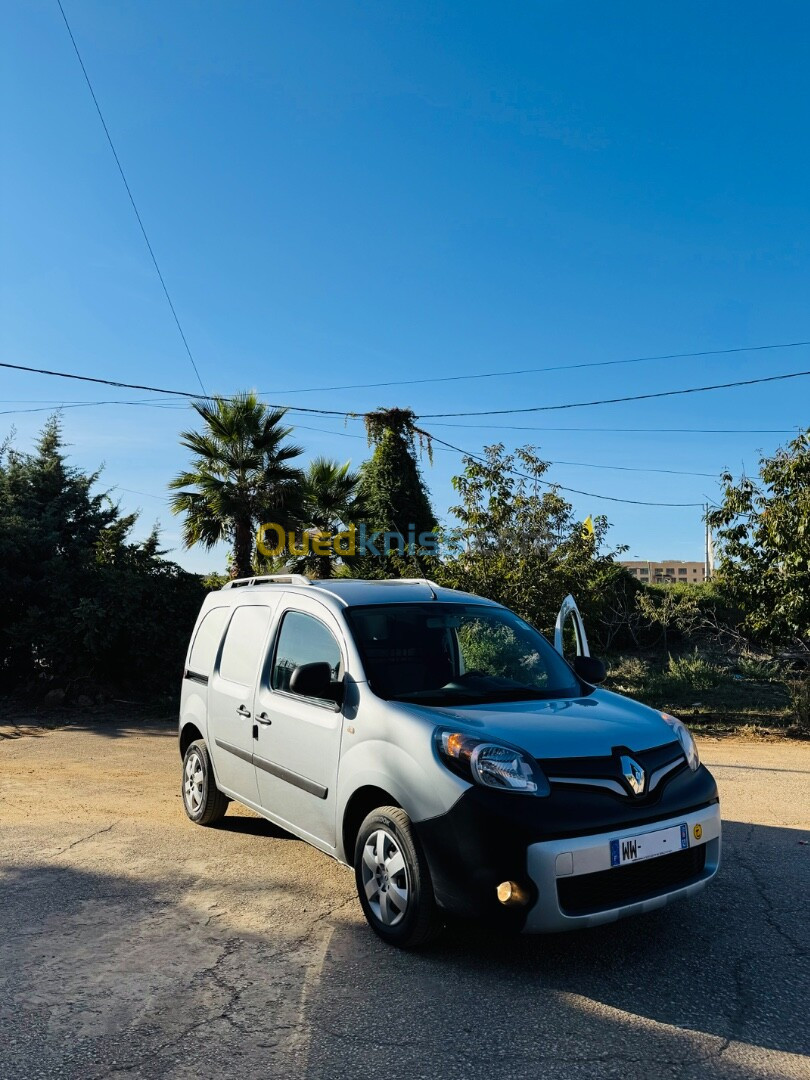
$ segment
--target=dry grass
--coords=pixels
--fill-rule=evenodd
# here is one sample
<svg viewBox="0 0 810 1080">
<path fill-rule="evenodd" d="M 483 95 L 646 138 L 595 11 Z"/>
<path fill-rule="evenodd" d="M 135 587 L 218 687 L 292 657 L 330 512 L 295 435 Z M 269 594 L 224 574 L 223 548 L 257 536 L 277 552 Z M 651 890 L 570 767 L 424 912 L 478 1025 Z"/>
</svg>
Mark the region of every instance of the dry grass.
<svg viewBox="0 0 810 1080">
<path fill-rule="evenodd" d="M 650 705 L 677 714 L 699 731 L 735 731 L 750 737 L 775 731 L 785 734 L 810 734 L 810 682 L 790 683 L 773 664 L 750 657 L 736 658 L 711 657 L 694 652 L 680 656 L 669 656 L 663 664 L 660 658 L 648 656 L 621 656 L 609 660 L 607 687 Z"/>
</svg>

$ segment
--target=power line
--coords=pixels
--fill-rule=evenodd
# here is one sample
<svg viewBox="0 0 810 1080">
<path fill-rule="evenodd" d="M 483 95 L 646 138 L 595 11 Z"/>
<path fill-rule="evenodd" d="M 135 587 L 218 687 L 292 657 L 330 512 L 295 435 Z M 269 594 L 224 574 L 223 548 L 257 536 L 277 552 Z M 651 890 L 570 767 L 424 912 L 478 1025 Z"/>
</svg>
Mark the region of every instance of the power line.
<svg viewBox="0 0 810 1080">
<path fill-rule="evenodd" d="M 186 398 L 198 398 L 203 397 L 208 398 L 207 394 L 200 395 L 188 392 L 162 388 L 143 384 L 135 384 L 96 377 L 91 377 L 73 373 L 62 372 L 6 362 L 0 362 L 0 367 L 10 369 L 80 381 L 120 388 L 142 390 L 165 395 L 171 395 Z"/>
<path fill-rule="evenodd" d="M 660 474 L 686 476 L 710 478 L 716 479 L 719 473 L 714 473 L 647 467 L 637 467 L 576 462 L 577 461 L 566 461 L 557 459 L 549 461 L 549 464 L 558 465 L 610 470 Z"/>
<path fill-rule="evenodd" d="M 666 360 L 696 358 L 810 346 L 810 341 L 798 341 L 789 343 L 752 346 L 648 356 L 617 360 L 585 362 L 566 365 L 556 365 L 450 376 L 386 381 L 357 384 L 348 384 L 280 390 L 275 392 L 289 394 L 361 389 L 368 389 L 464 381 L 496 378 L 529 374 L 616 366 Z"/>
<path fill-rule="evenodd" d="M 49 406 L 16 410 L 1 410 L 0 415 L 16 415 L 59 411 L 63 409 L 107 405 L 121 405 L 160 408 L 182 409 L 183 407 L 141 400 L 131 401 L 117 399 L 110 400 L 71 402 L 56 402 Z M 717 474 L 713 473 L 646 467 L 637 467 L 558 460 L 548 460 L 548 465 L 558 465 L 608 470 L 715 478 Z M 362 435 L 299 424 L 295 424 L 297 429 L 356 439 L 364 439 Z M 447 444 L 446 449 L 456 449 Z M 437 442 L 441 441 L 431 436 Z"/>
<path fill-rule="evenodd" d="M 649 467 L 636 467 L 578 462 L 559 460 L 543 459 L 550 465 L 558 465 L 609 470 L 701 477 L 715 479 L 720 473 L 699 472 Z M 296 424 L 296 430 L 307 430 L 357 439 L 363 439 L 363 435 Z M 428 436 L 434 441 L 440 444 L 440 448 L 454 451 L 458 449 L 447 443 L 443 443 L 434 436 Z"/>
<path fill-rule="evenodd" d="M 170 496 L 166 495 L 156 495 L 152 493 L 144 492 L 117 485 L 112 491 L 121 491 L 155 499 L 163 502 L 167 502 Z"/>
<path fill-rule="evenodd" d="M 439 422 L 431 426 L 471 430 L 518 431 L 544 433 L 608 433 L 615 434 L 638 433 L 731 434 L 769 434 L 788 435 L 797 433 L 798 426 L 786 429 L 683 428 L 645 427 L 640 428 L 608 426 L 604 427 L 584 426 L 573 427 L 533 426 L 498 424 L 469 424 L 446 422 Z M 0 404 L 22 404 L 46 402 L 48 407 L 27 409 L 3 410 L 0 415 L 11 415 L 50 411 L 54 409 L 108 405 L 143 406 L 158 408 L 183 409 L 183 405 L 175 405 L 148 399 L 130 400 L 114 399 L 90 401 L 66 401 L 62 399 L 0 399 Z M 298 424 L 299 428 L 356 438 L 364 437 L 330 429 L 311 428 Z M 360 421 L 364 416 L 348 414 L 346 419 Z M 164 393 L 179 394 L 184 397 L 195 396 L 175 391 L 160 391 Z M 0 365 L 19 369 L 20 365 Z M 37 371 L 41 369 L 23 368 L 22 370 Z M 80 376 L 63 376 L 79 378 Z"/>
<path fill-rule="evenodd" d="M 543 480 L 510 468 L 509 472 L 513 475 L 550 488 L 601 500 L 634 505 L 683 508 L 688 507 L 702 507 L 705 503 L 699 502 L 678 503 L 636 500 L 593 493 Z M 414 428 L 418 433 L 441 445 L 457 452 L 471 459 L 487 464 L 487 459 L 483 456 L 472 453 L 438 438 L 430 433 L 419 428 Z"/>
<path fill-rule="evenodd" d="M 203 393 L 207 393 L 167 287 L 125 174 L 80 52 L 62 4 L 62 0 L 56 0 L 76 54 L 106 137 L 147 247 L 187 354 Z"/>
<path fill-rule="evenodd" d="M 296 430 L 302 430 L 318 432 L 356 439 L 366 440 L 364 436 L 356 433 L 341 431 L 337 431 L 330 429 L 326 429 L 298 424 L 296 422 L 295 426 Z"/>
<path fill-rule="evenodd" d="M 163 409 L 185 409 L 183 405 L 171 405 L 159 402 L 147 401 L 129 401 L 116 399 L 112 400 L 73 402 L 56 402 L 49 405 L 25 409 L 0 410 L 0 415 L 15 415 L 34 414 L 47 412 L 51 413 L 65 409 L 70 409 L 106 405 L 119 405 L 136 406 Z"/>
<path fill-rule="evenodd" d="M 638 428 L 614 427 L 546 427 L 492 424 L 457 424 L 444 422 L 431 425 L 435 427 L 446 427 L 469 430 L 507 430 L 511 431 L 546 432 L 622 433 L 656 433 L 721 434 L 795 434 L 798 428 L 782 429 L 728 429 L 672 428 L 654 427 Z"/>
<path fill-rule="evenodd" d="M 450 417 L 519 414 L 532 412 L 553 411 L 599 405 L 620 403 L 676 396 L 786 380 L 809 376 L 810 370 L 792 373 L 697 387 L 613 398 L 579 402 L 508 409 L 467 411 L 435 414 L 420 414 L 418 419 L 434 419 Z"/>
<path fill-rule="evenodd" d="M 414 414 L 416 419 L 439 419 L 459 417 L 493 415 L 508 415 L 532 412 L 551 411 L 662 398 L 776 382 L 810 376 L 810 370 L 682 389 L 590 401 L 497 410 L 482 410 L 435 414 Z M 0 362 L 0 368 L 24 371 L 121 388 L 141 390 L 193 399 L 204 398 L 212 401 L 211 396 L 141 384 L 136 384 L 4 362 Z M 353 419 L 361 419 L 370 414 L 338 410 L 273 403 L 267 403 L 272 408 L 278 408 L 297 413 Z M 226 400 L 233 396 L 223 395 Z"/>
<path fill-rule="evenodd" d="M 213 395 L 163 388 L 145 384 L 135 384 L 122 381 L 82 375 L 75 373 L 63 372 L 7 362 L 0 362 L 0 368 L 21 371 L 124 389 L 135 389 L 192 400 L 214 400 L 217 396 L 230 401 L 234 395 Z M 271 405 L 272 408 L 281 408 L 294 412 L 317 415 L 333 416 L 343 418 L 360 419 L 366 414 L 356 414 L 338 410 L 322 409 L 311 407 L 280 405 Z"/>
<path fill-rule="evenodd" d="M 59 377 L 134 389 L 148 390 L 158 393 L 184 397 L 194 399 L 200 396 L 180 391 L 163 389 L 140 384 L 132 384 L 80 375 L 0 362 L 0 367 L 17 370 L 22 370 Z M 538 482 L 546 486 L 591 498 L 634 505 L 676 507 L 702 506 L 702 503 L 676 503 L 626 499 L 598 494 L 540 480 L 515 471 L 515 475 Z M 725 388 L 732 386 L 771 381 L 810 374 L 810 371 L 788 375 L 776 376 L 712 387 L 696 388 L 692 390 L 665 392 L 671 394 L 696 392 L 700 390 Z M 347 417 L 360 420 L 364 414 L 348 414 L 333 410 L 323 410 L 292 406 L 271 406 L 290 409 L 290 411 Z M 485 459 L 417 428 L 422 433 L 439 445 L 476 460 L 485 462 Z M 608 467 L 574 462 L 556 462 L 556 464 L 565 464 L 588 467 Z M 308 430 L 321 430 L 328 434 L 344 434 L 354 438 L 350 433 L 339 433 L 325 429 L 310 429 Z M 633 469 L 632 471 L 651 471 L 674 472 L 674 470 Z M 623 471 L 631 471 L 629 467 L 615 466 Z M 160 404 L 145 402 L 130 402 L 129 404 Z M 568 406 L 550 406 L 549 408 L 562 408 Z M 640 400 L 651 395 L 641 395 Z M 637 400 L 633 398 L 616 400 Z M 713 474 L 693 474 L 706 476 Z M 85 403 L 73 403 L 77 405 Z"/>
</svg>

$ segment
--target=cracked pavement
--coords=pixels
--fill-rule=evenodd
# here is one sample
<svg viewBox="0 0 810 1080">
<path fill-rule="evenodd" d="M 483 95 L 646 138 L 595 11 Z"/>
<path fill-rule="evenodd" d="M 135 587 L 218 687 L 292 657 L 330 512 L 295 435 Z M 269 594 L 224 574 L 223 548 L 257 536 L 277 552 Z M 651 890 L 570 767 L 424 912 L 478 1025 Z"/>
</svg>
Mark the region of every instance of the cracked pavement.
<svg viewBox="0 0 810 1080">
<path fill-rule="evenodd" d="M 418 954 L 405 954 L 381 945 L 363 923 L 350 871 L 234 804 L 219 828 L 197 828 L 185 819 L 180 798 L 180 764 L 172 726 L 110 723 L 49 730 L 35 727 L 0 730 L 0 1078 L 132 1078 L 296 1077 L 323 1080 L 366 1073 L 409 1078 L 606 1078 L 810 1078 L 807 897 L 810 893 L 810 743 L 701 740 L 701 755 L 717 776 L 723 801 L 724 862 L 717 880 L 699 897 L 643 917 L 577 934 L 505 939 L 471 926 L 453 928 L 434 948 Z"/>
</svg>

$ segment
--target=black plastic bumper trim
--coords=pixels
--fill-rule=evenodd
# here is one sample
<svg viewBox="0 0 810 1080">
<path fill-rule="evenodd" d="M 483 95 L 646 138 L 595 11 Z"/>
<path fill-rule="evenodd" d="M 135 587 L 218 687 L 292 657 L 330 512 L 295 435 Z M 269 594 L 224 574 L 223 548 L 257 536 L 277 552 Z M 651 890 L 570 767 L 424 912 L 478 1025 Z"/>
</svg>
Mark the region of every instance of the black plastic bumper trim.
<svg viewBox="0 0 810 1080">
<path fill-rule="evenodd" d="M 245 761 L 252 763 L 253 761 L 253 756 L 251 753 L 233 745 L 215 738 L 216 745 L 222 749 Z"/>
<path fill-rule="evenodd" d="M 242 760 L 252 763 L 256 767 L 321 799 L 326 799 L 328 794 L 327 788 L 276 763 L 269 761 L 224 741 L 218 739 L 214 740 L 217 746 Z"/>
<path fill-rule="evenodd" d="M 650 796 L 634 800 L 602 789 L 560 785 L 547 797 L 506 794 L 475 785 L 467 789 L 445 814 L 413 823 L 428 861 L 436 898 L 441 906 L 460 915 L 496 919 L 499 923 L 522 924 L 530 908 L 505 908 L 497 902 L 496 889 L 500 881 L 513 880 L 537 893 L 528 875 L 527 848 L 537 843 L 630 830 L 663 820 L 676 819 L 718 803 L 718 793 L 713 777 L 703 765 L 696 771 L 675 769 Z"/>
<path fill-rule="evenodd" d="M 581 875 L 556 879 L 560 910 L 568 916 L 584 916 L 636 903 L 686 887 L 700 880 L 704 873 L 706 854 L 706 844 L 637 863 Z"/>
<path fill-rule="evenodd" d="M 253 754 L 253 761 L 256 767 L 321 799 L 326 799 L 328 794 L 327 788 L 280 765 L 257 756 Z"/>
</svg>

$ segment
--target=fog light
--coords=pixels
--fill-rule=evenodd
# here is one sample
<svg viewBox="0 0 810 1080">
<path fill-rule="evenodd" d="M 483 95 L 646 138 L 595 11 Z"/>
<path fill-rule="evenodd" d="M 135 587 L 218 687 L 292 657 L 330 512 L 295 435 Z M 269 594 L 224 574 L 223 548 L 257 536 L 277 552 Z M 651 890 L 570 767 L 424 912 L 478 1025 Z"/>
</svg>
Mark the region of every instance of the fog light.
<svg viewBox="0 0 810 1080">
<path fill-rule="evenodd" d="M 513 881 L 505 881 L 498 885 L 497 890 L 497 895 L 499 902 L 505 906 L 525 906 L 529 901 L 529 893 L 517 883 Z"/>
</svg>

